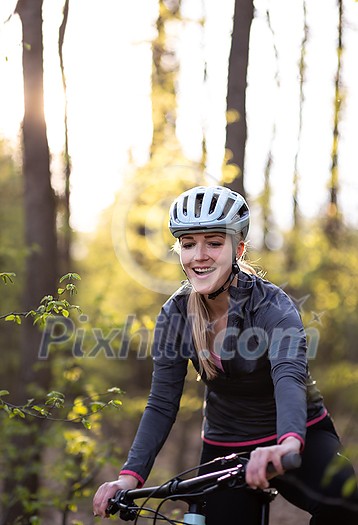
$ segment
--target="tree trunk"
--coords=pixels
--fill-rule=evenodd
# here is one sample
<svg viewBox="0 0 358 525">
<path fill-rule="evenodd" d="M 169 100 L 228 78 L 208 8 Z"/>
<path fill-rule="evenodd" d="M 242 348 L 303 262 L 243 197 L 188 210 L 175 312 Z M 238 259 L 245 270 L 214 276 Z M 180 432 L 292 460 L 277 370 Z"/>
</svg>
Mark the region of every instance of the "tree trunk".
<svg viewBox="0 0 358 525">
<path fill-rule="evenodd" d="M 24 200 L 25 216 L 25 240 L 28 251 L 26 265 L 26 279 L 23 303 L 23 308 L 27 311 L 33 308 L 45 295 L 54 293 L 57 276 L 57 255 L 55 197 L 51 184 L 49 152 L 44 114 L 43 93 L 43 51 L 42 28 L 42 0 L 18 0 L 16 11 L 21 18 L 23 33 L 23 68 L 25 109 L 22 129 L 23 149 Z M 25 319 L 22 328 L 22 343 L 20 351 L 20 362 L 16 388 L 14 389 L 15 401 L 23 402 L 36 391 L 49 391 L 51 376 L 49 362 L 44 362 L 39 368 L 38 354 L 41 338 L 38 328 L 34 327 L 30 319 Z M 37 424 L 28 424 L 23 435 L 15 435 L 12 442 L 19 452 L 9 467 L 8 477 L 5 484 L 5 490 L 12 497 L 20 485 L 30 496 L 36 494 L 39 485 L 38 468 L 41 454 L 41 450 L 38 439 L 41 434 Z M 16 502 L 8 511 L 3 523 L 11 524 L 23 517 L 23 522 L 29 523 L 29 513 L 24 512 L 24 507 L 21 502 Z M 21 482 L 15 480 L 20 467 L 22 469 Z"/>
<path fill-rule="evenodd" d="M 164 2 L 164 0 L 159 0 L 159 14 L 156 25 L 157 31 L 157 37 L 153 40 L 152 51 L 153 60 L 152 71 L 152 101 L 153 136 L 150 151 L 150 156 L 153 157 L 158 147 L 164 144 L 167 137 L 175 134 L 176 110 L 176 102 L 175 83 L 178 65 L 174 50 L 168 47 L 168 41 L 166 33 L 166 22 L 180 18 L 180 6 L 181 0 L 174 0 L 171 2 Z M 163 63 L 167 56 L 169 59 L 164 67 Z"/>
<path fill-rule="evenodd" d="M 70 251 L 72 234 L 70 224 L 70 179 L 72 167 L 69 151 L 68 136 L 68 122 L 67 99 L 67 87 L 63 57 L 63 47 L 68 18 L 69 8 L 69 0 L 66 0 L 63 10 L 63 19 L 59 31 L 59 43 L 58 48 L 59 52 L 61 73 L 65 102 L 65 113 L 64 117 L 65 131 L 64 162 L 64 192 L 61 198 L 61 235 L 59 238 L 59 244 L 58 248 L 61 262 L 61 274 L 65 274 L 70 271 L 71 261 Z"/>
<path fill-rule="evenodd" d="M 301 45 L 301 49 L 299 65 L 300 91 L 299 104 L 299 124 L 297 144 L 297 148 L 295 156 L 294 170 L 293 191 L 293 229 L 300 229 L 300 219 L 298 203 L 299 191 L 299 181 L 298 164 L 299 148 L 302 136 L 303 120 L 304 92 L 304 87 L 306 79 L 306 64 L 305 59 L 307 52 L 307 43 L 309 32 L 307 22 L 306 3 L 304 0 L 303 5 L 304 29 Z"/>
<path fill-rule="evenodd" d="M 331 161 L 331 176 L 329 186 L 329 192 L 330 192 L 326 226 L 326 234 L 330 242 L 333 244 L 337 243 L 341 227 L 341 220 L 338 203 L 339 180 L 338 165 L 338 149 L 340 136 L 339 131 L 339 125 L 341 114 L 343 93 L 341 85 L 343 46 L 343 0 L 338 0 L 338 15 L 339 13 L 338 25 L 337 68 L 335 78 L 334 118 L 334 122 Z"/>
<path fill-rule="evenodd" d="M 49 152 L 44 114 L 43 93 L 43 53 L 42 30 L 42 0 L 19 0 L 17 10 L 21 18 L 23 30 L 23 67 L 25 110 L 23 122 L 23 165 L 24 187 L 25 225 L 25 242 L 29 251 L 26 266 L 26 280 L 24 300 L 24 309 L 29 310 L 42 299 L 44 295 L 54 293 L 57 276 L 56 203 L 51 181 Z M 24 340 L 22 360 L 23 368 L 23 379 L 26 384 L 36 379 L 33 365 L 37 360 L 40 337 L 40 332 L 29 323 L 24 323 Z M 46 389 L 49 385 L 49 377 L 47 369 L 40 383 Z"/>
<path fill-rule="evenodd" d="M 244 183 L 244 161 L 247 132 L 246 117 L 246 95 L 250 32 L 254 11 L 253 0 L 235 0 L 235 5 L 231 46 L 229 61 L 227 101 L 227 107 L 228 117 L 226 131 L 226 137 L 227 165 L 234 165 L 237 169 L 237 173 L 233 181 L 225 185 L 245 196 Z"/>
<path fill-rule="evenodd" d="M 300 188 L 300 177 L 298 165 L 300 146 L 302 134 L 303 126 L 304 89 L 306 78 L 306 66 L 307 44 L 309 35 L 309 31 L 307 23 L 307 18 L 306 1 L 304 0 L 303 5 L 303 13 L 304 25 L 303 36 L 301 44 L 301 48 L 299 64 L 300 91 L 299 102 L 299 124 L 297 142 L 297 146 L 294 164 L 293 189 L 293 197 L 292 201 L 293 207 L 293 223 L 292 230 L 286 245 L 286 266 L 288 273 L 294 270 L 296 265 L 298 249 L 300 249 L 301 239 L 301 217 L 298 203 Z"/>
</svg>

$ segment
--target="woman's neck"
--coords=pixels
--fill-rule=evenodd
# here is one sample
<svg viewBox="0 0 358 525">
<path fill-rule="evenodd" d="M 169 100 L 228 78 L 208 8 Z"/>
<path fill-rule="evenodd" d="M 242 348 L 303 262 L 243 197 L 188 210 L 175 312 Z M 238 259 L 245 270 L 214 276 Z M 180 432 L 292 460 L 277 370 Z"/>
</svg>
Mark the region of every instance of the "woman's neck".
<svg viewBox="0 0 358 525">
<path fill-rule="evenodd" d="M 214 299 L 208 299 L 208 296 L 205 296 L 205 302 L 211 321 L 215 321 L 228 315 L 230 296 L 227 289 Z"/>
</svg>

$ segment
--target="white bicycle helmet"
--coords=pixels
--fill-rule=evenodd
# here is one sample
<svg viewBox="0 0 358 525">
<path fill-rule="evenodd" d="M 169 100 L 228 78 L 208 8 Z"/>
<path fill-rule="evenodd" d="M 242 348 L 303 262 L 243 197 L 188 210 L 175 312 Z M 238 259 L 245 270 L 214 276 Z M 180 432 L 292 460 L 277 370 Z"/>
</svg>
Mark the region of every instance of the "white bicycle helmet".
<svg viewBox="0 0 358 525">
<path fill-rule="evenodd" d="M 225 187 L 219 186 L 211 187 L 199 186 L 191 189 L 181 194 L 172 204 L 170 210 L 169 228 L 174 237 L 178 238 L 189 231 L 193 233 L 202 233 L 208 230 L 230 234 L 242 233 L 244 240 L 248 234 L 250 213 L 248 206 L 245 200 L 240 194 Z"/>
</svg>

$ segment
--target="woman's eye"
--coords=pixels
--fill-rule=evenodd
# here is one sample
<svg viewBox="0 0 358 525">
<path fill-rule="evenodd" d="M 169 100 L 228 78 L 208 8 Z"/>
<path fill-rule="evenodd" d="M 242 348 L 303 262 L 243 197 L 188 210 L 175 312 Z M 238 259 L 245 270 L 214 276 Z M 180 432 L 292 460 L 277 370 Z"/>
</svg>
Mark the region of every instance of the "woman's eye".
<svg viewBox="0 0 358 525">
<path fill-rule="evenodd" d="M 215 248 L 217 247 L 221 247 L 222 245 L 222 243 L 220 242 L 212 242 L 210 243 L 209 244 L 209 245 Z"/>
<path fill-rule="evenodd" d="M 192 247 L 193 247 L 193 243 L 183 243 L 182 246 L 183 249 L 188 249 Z"/>
</svg>

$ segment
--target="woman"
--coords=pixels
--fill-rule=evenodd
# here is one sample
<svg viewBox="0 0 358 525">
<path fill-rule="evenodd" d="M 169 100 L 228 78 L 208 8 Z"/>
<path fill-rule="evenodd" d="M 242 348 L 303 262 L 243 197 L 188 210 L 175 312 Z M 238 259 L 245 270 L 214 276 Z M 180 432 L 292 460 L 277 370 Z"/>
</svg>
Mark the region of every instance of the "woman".
<svg viewBox="0 0 358 525">
<path fill-rule="evenodd" d="M 339 455 L 340 442 L 322 399 L 308 373 L 305 336 L 300 317 L 293 303 L 282 290 L 256 275 L 253 269 L 244 262 L 245 240 L 249 225 L 249 209 L 242 196 L 226 188 L 220 187 L 196 187 L 180 195 L 171 206 L 169 227 L 177 241 L 175 246 L 188 281 L 164 304 L 157 320 L 153 348 L 154 373 L 148 402 L 127 460 L 117 480 L 103 484 L 95 495 L 93 508 L 96 515 L 105 516 L 108 500 L 120 489 L 129 489 L 142 485 L 148 476 L 156 456 L 164 443 L 174 422 L 178 410 L 189 358 L 206 384 L 202 463 L 232 452 L 239 452 L 250 457 L 245 480 L 252 489 L 276 486 L 284 497 L 297 506 L 311 513 L 311 524 L 357 523 L 358 494 L 354 471 L 349 461 Z M 232 522 L 232 515 L 246 525 L 257 525 L 259 506 L 255 490 L 233 491 L 228 490 L 210 496 L 206 503 L 207 525 L 217 525 Z M 302 466 L 288 476 L 284 474 L 279 458 L 290 452 L 301 452 Z M 269 480 L 265 470 L 270 461 L 282 476 Z M 344 501 L 342 490 L 350 481 L 352 485 L 348 497 Z M 339 465 L 330 476 L 327 469 L 334 461 Z"/>
</svg>

